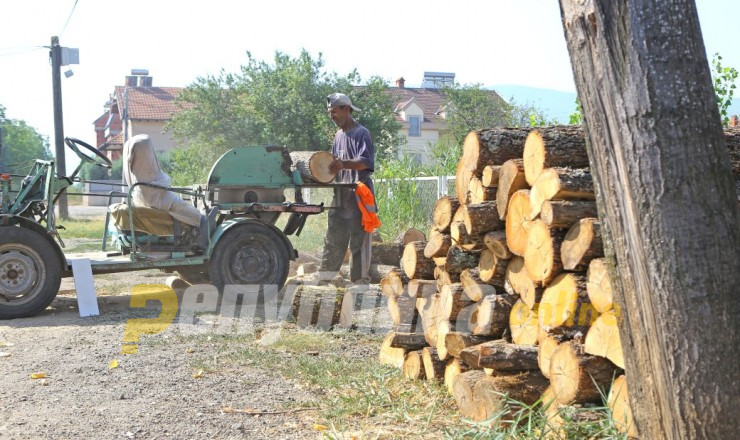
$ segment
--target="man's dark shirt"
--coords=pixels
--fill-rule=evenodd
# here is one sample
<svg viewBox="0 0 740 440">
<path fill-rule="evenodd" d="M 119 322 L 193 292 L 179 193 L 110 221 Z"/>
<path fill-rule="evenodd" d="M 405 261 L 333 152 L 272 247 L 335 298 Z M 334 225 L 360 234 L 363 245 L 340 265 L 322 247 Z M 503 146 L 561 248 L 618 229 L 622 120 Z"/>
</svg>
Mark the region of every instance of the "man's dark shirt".
<svg viewBox="0 0 740 440">
<path fill-rule="evenodd" d="M 357 124 L 346 132 L 340 129 L 335 135 L 332 152 L 335 157 L 344 160 L 354 160 L 359 159 L 369 167 L 360 171 L 348 169 L 343 169 L 337 174 L 335 181 L 341 183 L 351 183 L 362 182 L 374 192 L 373 183 L 370 176 L 374 170 L 374 146 L 369 132 L 363 125 Z M 360 218 L 361 214 L 353 190 L 341 189 L 340 194 L 342 202 L 342 208 L 338 212 L 342 218 Z"/>
</svg>

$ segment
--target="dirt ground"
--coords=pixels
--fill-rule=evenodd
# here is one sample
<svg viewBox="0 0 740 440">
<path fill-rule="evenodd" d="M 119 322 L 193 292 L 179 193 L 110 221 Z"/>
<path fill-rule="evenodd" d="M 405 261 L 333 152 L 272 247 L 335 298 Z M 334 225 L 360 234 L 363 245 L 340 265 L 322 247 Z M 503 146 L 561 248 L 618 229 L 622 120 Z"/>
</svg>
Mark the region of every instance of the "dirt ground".
<svg viewBox="0 0 740 440">
<path fill-rule="evenodd" d="M 322 438 L 314 425 L 315 415 L 307 411 L 257 415 L 228 412 L 228 408 L 249 408 L 259 411 L 277 411 L 315 404 L 323 396 L 297 381 L 274 376 L 268 366 L 212 367 L 220 365 L 220 356 L 224 356 L 223 345 L 212 342 L 210 336 L 183 337 L 173 325 L 161 334 L 141 337 L 138 353 L 134 355 L 121 354 L 123 336 L 128 319 L 153 317 L 160 314 L 155 302 L 143 309 L 129 308 L 130 293 L 134 285 L 142 283 L 163 283 L 166 275 L 158 271 L 96 276 L 100 317 L 79 318 L 72 279 L 63 280 L 60 294 L 49 309 L 35 317 L 0 322 L 0 366 L 0 438 L 18 439 L 113 438 L 143 439 L 168 438 Z M 200 365 L 211 365 L 209 372 L 197 378 Z M 359 350 L 357 356 L 375 356 L 376 352 Z M 31 374 L 45 372 L 46 379 L 32 379 Z M 118 362 L 117 368 L 109 368 L 113 360 Z M 199 319 L 210 319 L 206 314 Z"/>
</svg>

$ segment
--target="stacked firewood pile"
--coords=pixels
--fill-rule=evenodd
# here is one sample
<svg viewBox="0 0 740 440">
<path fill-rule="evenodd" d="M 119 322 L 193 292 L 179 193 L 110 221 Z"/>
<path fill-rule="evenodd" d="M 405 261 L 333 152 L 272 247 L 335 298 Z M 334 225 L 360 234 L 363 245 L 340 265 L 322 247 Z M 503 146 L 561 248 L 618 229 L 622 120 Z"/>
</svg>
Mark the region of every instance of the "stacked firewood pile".
<svg viewBox="0 0 740 440">
<path fill-rule="evenodd" d="M 624 365 L 608 271 L 606 266 L 583 130 L 573 126 L 557 126 L 532 129 L 500 128 L 471 132 L 465 141 L 456 179 L 456 197 L 443 197 L 436 202 L 428 240 L 409 243 L 403 250 L 401 269 L 388 274 L 381 282 L 395 328 L 381 346 L 380 361 L 399 367 L 408 378 L 444 381 L 463 415 L 479 422 L 489 419 L 505 407 L 504 395 L 529 405 L 542 401 L 554 430 L 561 422 L 561 409 L 569 405 L 582 405 L 601 402 L 600 390 L 608 392 L 615 378 L 620 390 L 613 390 L 610 401 L 625 430 L 630 427 L 631 417 L 622 374 Z"/>
</svg>

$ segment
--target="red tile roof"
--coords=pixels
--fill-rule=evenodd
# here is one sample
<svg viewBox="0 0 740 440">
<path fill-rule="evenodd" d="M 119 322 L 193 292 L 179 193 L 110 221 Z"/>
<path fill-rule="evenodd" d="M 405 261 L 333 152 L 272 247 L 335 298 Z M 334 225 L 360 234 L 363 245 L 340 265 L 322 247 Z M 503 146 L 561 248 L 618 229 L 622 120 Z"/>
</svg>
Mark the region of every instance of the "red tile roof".
<svg viewBox="0 0 740 440">
<path fill-rule="evenodd" d="M 183 88 L 175 87 L 132 87 L 116 86 L 115 93 L 119 106 L 123 107 L 122 103 L 127 102 L 128 114 L 129 119 L 134 120 L 169 120 L 182 109 L 175 104 L 175 100 Z"/>
<path fill-rule="evenodd" d="M 388 87 L 388 91 L 397 107 L 393 110 L 399 110 L 407 103 L 412 100 L 423 109 L 424 116 L 424 122 L 441 122 L 445 120 L 438 114 L 447 101 L 443 91 L 439 89 L 411 88 Z"/>
<path fill-rule="evenodd" d="M 102 145 L 99 150 L 103 151 L 110 150 L 122 150 L 123 145 L 124 141 L 124 136 L 123 132 L 120 132 Z"/>
</svg>

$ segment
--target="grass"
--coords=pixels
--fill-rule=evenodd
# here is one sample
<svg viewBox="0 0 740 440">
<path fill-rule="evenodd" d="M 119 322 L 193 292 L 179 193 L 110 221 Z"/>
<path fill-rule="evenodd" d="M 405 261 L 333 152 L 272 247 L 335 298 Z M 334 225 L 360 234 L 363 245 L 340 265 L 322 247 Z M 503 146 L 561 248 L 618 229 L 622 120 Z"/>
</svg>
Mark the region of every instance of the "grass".
<svg viewBox="0 0 740 440">
<path fill-rule="evenodd" d="M 70 219 L 66 220 L 58 220 L 57 225 L 63 225 L 65 229 L 60 231 L 61 239 L 72 238 L 97 238 L 98 240 L 102 240 L 104 225 L 104 219 Z"/>
</svg>

